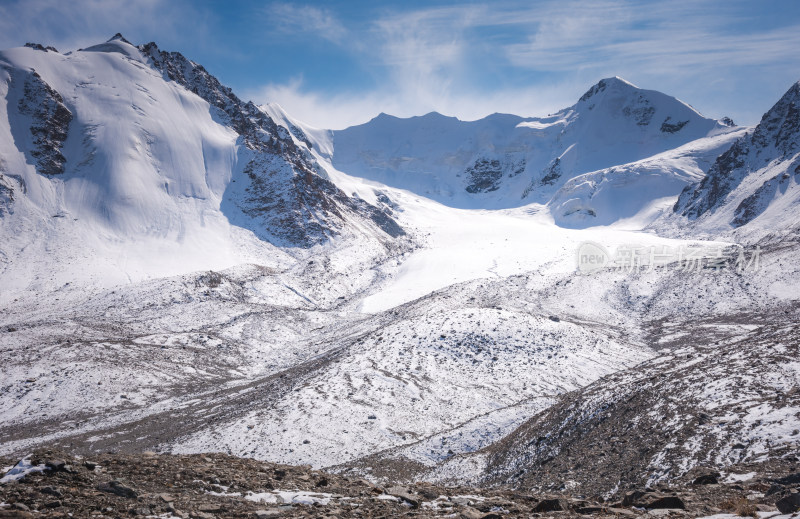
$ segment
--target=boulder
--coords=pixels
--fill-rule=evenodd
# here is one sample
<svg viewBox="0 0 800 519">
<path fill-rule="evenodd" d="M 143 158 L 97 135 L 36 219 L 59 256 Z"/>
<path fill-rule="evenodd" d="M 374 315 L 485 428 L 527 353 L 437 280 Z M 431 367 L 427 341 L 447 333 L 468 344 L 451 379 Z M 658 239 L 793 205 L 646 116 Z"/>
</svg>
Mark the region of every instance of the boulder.
<svg viewBox="0 0 800 519">
<path fill-rule="evenodd" d="M 406 488 L 398 486 L 394 486 L 386 489 L 386 493 L 393 496 L 397 497 L 405 501 L 410 504 L 414 508 L 419 507 L 419 500 Z"/>
<path fill-rule="evenodd" d="M 800 472 L 793 474 L 775 480 L 775 483 L 783 486 L 800 484 Z"/>
<path fill-rule="evenodd" d="M 53 471 L 61 471 L 65 470 L 66 464 L 65 460 L 57 459 L 54 459 L 45 461 L 45 466 Z"/>
<path fill-rule="evenodd" d="M 632 491 L 624 494 L 621 504 L 624 507 L 628 507 L 636 505 L 646 494 L 645 492 L 638 490 Z"/>
<path fill-rule="evenodd" d="M 550 499 L 545 499 L 536 504 L 532 510 L 536 513 L 566 511 L 568 510 L 568 506 L 564 500 L 555 498 Z"/>
<path fill-rule="evenodd" d="M 783 514 L 787 514 L 795 512 L 800 510 L 800 493 L 793 493 L 779 500 L 775 504 L 779 511 Z"/>
<path fill-rule="evenodd" d="M 714 485 L 719 483 L 717 475 L 713 474 L 705 474 L 697 477 L 693 480 L 692 485 Z"/>
<path fill-rule="evenodd" d="M 650 509 L 685 509 L 685 504 L 679 497 L 675 496 L 664 496 L 662 497 L 658 497 L 645 505 L 645 508 Z"/>
<path fill-rule="evenodd" d="M 97 485 L 97 489 L 103 492 L 111 493 L 123 497 L 131 499 L 135 499 L 138 497 L 138 493 L 133 489 L 118 481 L 111 481 L 106 483 L 101 483 Z"/>
</svg>

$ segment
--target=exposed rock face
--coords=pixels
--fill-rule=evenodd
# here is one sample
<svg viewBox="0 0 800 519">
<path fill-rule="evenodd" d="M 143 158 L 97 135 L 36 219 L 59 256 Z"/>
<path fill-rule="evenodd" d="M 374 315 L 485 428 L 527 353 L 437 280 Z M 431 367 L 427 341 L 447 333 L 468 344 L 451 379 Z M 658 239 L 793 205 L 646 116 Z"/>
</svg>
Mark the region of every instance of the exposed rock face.
<svg viewBox="0 0 800 519">
<path fill-rule="evenodd" d="M 36 71 L 26 73 L 24 80 L 24 92 L 18 106 L 19 112 L 31 118 L 30 132 L 33 138 L 32 147 L 29 151 L 38 172 L 47 175 L 53 175 L 62 174 L 67 160 L 62 153 L 62 149 L 67 138 L 70 123 L 73 117 L 72 113 L 65 105 L 62 96 L 47 84 Z"/>
<path fill-rule="evenodd" d="M 563 174 L 561 159 L 558 157 L 551 161 L 549 165 L 543 170 L 541 178 L 534 178 L 522 193 L 521 198 L 524 199 L 532 192 L 538 188 L 544 186 L 551 186 L 557 183 Z"/>
<path fill-rule="evenodd" d="M 473 193 L 490 192 L 499 189 L 499 183 L 503 176 L 503 172 L 501 166 L 500 161 L 495 159 L 477 159 L 473 165 L 466 170 L 469 183 L 466 188 L 466 192 Z"/>
<path fill-rule="evenodd" d="M 561 163 L 560 158 L 556 158 L 546 170 L 544 175 L 541 180 L 541 184 L 546 185 L 552 185 L 561 177 L 562 173 Z"/>
<path fill-rule="evenodd" d="M 699 184 L 692 184 L 683 189 L 673 210 L 693 220 L 719 206 L 725 199 L 738 185 L 746 171 L 742 171 L 750 151 L 746 138 L 734 143 L 732 147 L 717 158 L 715 162 L 707 174 Z"/>
<path fill-rule="evenodd" d="M 606 90 L 611 79 L 601 79 L 598 83 L 592 86 L 588 91 L 583 94 L 579 100 L 581 102 L 587 101 L 591 98 L 600 93 Z"/>
<path fill-rule="evenodd" d="M 14 201 L 14 191 L 8 179 L 0 173 L 0 217 L 11 212 L 11 206 Z"/>
<path fill-rule="evenodd" d="M 775 195 L 780 190 L 785 190 L 790 183 L 800 183 L 800 165 L 794 169 L 793 174 L 788 172 L 782 173 L 763 183 L 754 193 L 747 197 L 737 206 L 733 222 L 736 227 L 742 226 L 748 223 L 758 216 L 763 209 Z"/>
<path fill-rule="evenodd" d="M 665 133 L 675 133 L 681 130 L 689 121 L 685 121 L 671 122 L 671 117 L 667 117 L 662 124 L 660 130 Z"/>
<path fill-rule="evenodd" d="M 766 168 L 779 168 L 782 163 L 793 160 L 800 147 L 800 82 L 793 85 L 786 93 L 762 118 L 752 133 L 739 140 L 727 151 L 720 155 L 701 182 L 687 186 L 682 192 L 674 207 L 675 212 L 694 220 L 708 213 L 713 213 L 723 205 L 732 193 L 744 184 L 749 175 L 758 173 Z M 765 181 L 737 205 L 731 224 L 736 228 L 748 223 L 763 212 L 772 195 L 792 180 L 793 172 L 788 171 Z"/>
<path fill-rule="evenodd" d="M 645 126 L 649 125 L 655 112 L 655 107 L 649 106 L 649 102 L 645 98 L 640 98 L 636 104 L 632 106 L 625 106 L 622 111 L 624 115 L 633 118 L 638 126 Z"/>
<path fill-rule="evenodd" d="M 348 213 L 367 218 L 392 238 L 403 235 L 404 231 L 385 211 L 359 199 L 349 197 L 321 174 L 321 168 L 310 153 L 311 143 L 298 127 L 286 129 L 252 103 L 243 101 L 201 66 L 187 59 L 179 53 L 162 51 L 152 42 L 138 47 L 155 68 L 163 73 L 166 79 L 176 82 L 199 96 L 221 112 L 220 116 L 240 135 L 246 147 L 251 153 L 243 171 L 249 182 L 244 200 L 236 202 L 240 210 L 263 225 L 271 235 L 294 246 L 309 247 L 323 242 L 339 233 L 345 225 Z"/>
<path fill-rule="evenodd" d="M 772 109 L 765 114 L 752 135 L 752 144 L 761 154 L 772 147 L 782 155 L 787 156 L 796 152 L 800 146 L 798 139 L 800 135 L 800 82 L 794 84 Z"/>
<path fill-rule="evenodd" d="M 473 194 L 480 193 L 486 193 L 498 190 L 501 186 L 504 177 L 512 178 L 524 172 L 526 165 L 526 161 L 524 157 L 516 156 L 513 154 L 507 154 L 504 158 L 500 159 L 496 158 L 478 157 L 465 171 L 467 178 L 467 182 L 466 191 Z"/>
<path fill-rule="evenodd" d="M 33 43 L 29 42 L 24 45 L 24 47 L 31 48 L 41 51 L 46 52 L 50 51 L 54 52 L 58 52 L 58 51 L 55 47 L 49 46 L 44 46 L 38 43 Z"/>
</svg>

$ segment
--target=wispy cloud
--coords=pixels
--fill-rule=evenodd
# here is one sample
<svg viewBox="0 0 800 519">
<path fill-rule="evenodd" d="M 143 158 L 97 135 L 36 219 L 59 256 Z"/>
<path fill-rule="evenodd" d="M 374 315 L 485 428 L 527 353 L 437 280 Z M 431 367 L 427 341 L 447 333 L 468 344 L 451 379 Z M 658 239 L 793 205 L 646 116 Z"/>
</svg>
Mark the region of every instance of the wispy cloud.
<svg viewBox="0 0 800 519">
<path fill-rule="evenodd" d="M 476 120 L 493 112 L 512 113 L 522 115 L 540 115 L 552 113 L 575 101 L 585 86 L 560 81 L 534 89 L 526 88 L 509 88 L 488 93 L 464 91 L 457 91 L 436 100 L 418 98 L 403 89 L 377 89 L 366 92 L 330 93 L 309 88 L 299 77 L 287 83 L 268 85 L 245 93 L 247 97 L 262 103 L 273 102 L 279 104 L 297 119 L 320 128 L 340 129 L 365 122 L 382 112 L 401 117 L 409 117 L 435 111 L 451 116 L 456 116 L 464 120 Z"/>
<path fill-rule="evenodd" d="M 728 110 L 717 105 L 707 83 L 716 82 L 720 88 L 730 88 L 744 68 L 765 73 L 781 66 L 794 66 L 799 77 L 797 49 L 800 45 L 800 24 L 751 29 L 725 3 L 678 0 L 667 4 L 630 0 L 607 0 L 599 2 L 549 1 L 526 5 L 517 3 L 471 4 L 384 13 L 370 21 L 366 28 L 348 28 L 330 12 L 305 18 L 325 20 L 322 25 L 335 27 L 350 34 L 347 50 L 376 71 L 376 85 L 365 92 L 354 85 L 352 92 L 330 94 L 320 84 L 315 87 L 296 80 L 282 84 L 270 84 L 258 91 L 259 99 L 278 101 L 289 111 L 305 117 L 312 124 L 337 127 L 365 120 L 383 110 L 398 115 L 419 114 L 435 110 L 469 119 L 497 111 L 510 111 L 526 115 L 541 115 L 575 102 L 577 96 L 599 78 L 618 74 L 646 87 L 659 89 L 722 111 L 710 115 L 723 116 Z M 757 117 L 756 113 L 741 112 L 749 118 Z M 526 85 L 517 78 L 531 78 Z"/>
<path fill-rule="evenodd" d="M 283 1 L 265 4 L 255 0 L 245 2 L 251 11 L 235 12 L 228 7 L 189 0 L 0 0 L 0 49 L 35 41 L 68 50 L 97 43 L 120 31 L 133 42 L 156 41 L 163 47 L 181 51 L 221 73 L 220 79 L 250 89 L 239 93 L 260 102 L 277 101 L 293 114 L 318 127 L 340 127 L 367 120 L 382 111 L 399 115 L 416 115 L 434 110 L 470 120 L 496 111 L 541 116 L 573 103 L 591 84 L 601 78 L 618 74 L 641 86 L 676 95 L 711 116 L 732 115 L 753 123 L 800 73 L 800 9 L 786 0 L 772 2 L 773 12 L 741 0 L 675 1 L 605 0 L 590 3 L 571 0 L 506 0 L 419 8 L 382 4 L 356 11 L 335 2 L 305 4 Z"/>
<path fill-rule="evenodd" d="M 689 74 L 732 66 L 757 65 L 784 61 L 795 62 L 800 42 L 800 24 L 752 32 L 726 30 L 736 19 L 717 7 L 713 8 L 692 2 L 662 4 L 615 2 L 574 10 L 561 7 L 543 10 L 539 13 L 543 22 L 521 42 L 505 45 L 504 52 L 514 66 L 538 70 L 558 71 L 602 69 L 609 66 L 635 68 L 643 73 L 669 74 L 680 73 Z"/>
<path fill-rule="evenodd" d="M 284 33 L 293 34 L 300 34 L 304 37 L 314 35 L 335 43 L 344 43 L 349 32 L 344 25 L 327 9 L 310 6 L 302 6 L 286 3 L 273 3 L 264 9 L 265 18 L 272 28 Z"/>
</svg>

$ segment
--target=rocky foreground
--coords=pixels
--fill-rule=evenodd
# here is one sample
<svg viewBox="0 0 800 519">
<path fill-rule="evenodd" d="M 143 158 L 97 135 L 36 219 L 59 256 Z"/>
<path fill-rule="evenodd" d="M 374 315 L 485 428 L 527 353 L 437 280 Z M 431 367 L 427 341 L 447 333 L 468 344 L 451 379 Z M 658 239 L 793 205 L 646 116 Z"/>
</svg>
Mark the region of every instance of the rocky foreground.
<svg viewBox="0 0 800 519">
<path fill-rule="evenodd" d="M 458 517 L 468 519 L 518 517 L 633 517 L 637 516 L 680 517 L 699 517 L 724 513 L 757 517 L 759 512 L 791 513 L 800 507 L 800 473 L 782 475 L 748 474 L 745 479 L 707 472 L 680 486 L 629 491 L 610 501 L 598 496 L 558 495 L 536 495 L 517 490 L 444 487 L 421 483 L 405 487 L 375 485 L 367 481 L 313 470 L 307 466 L 286 466 L 217 454 L 189 455 L 166 455 L 151 453 L 140 455 L 104 454 L 86 458 L 53 451 L 38 451 L 24 460 L 1 459 L 5 475 L 0 481 L 0 517 L 32 518 L 47 517 L 138 517 L 227 518 L 308 517 L 323 518 L 346 517 Z"/>
</svg>

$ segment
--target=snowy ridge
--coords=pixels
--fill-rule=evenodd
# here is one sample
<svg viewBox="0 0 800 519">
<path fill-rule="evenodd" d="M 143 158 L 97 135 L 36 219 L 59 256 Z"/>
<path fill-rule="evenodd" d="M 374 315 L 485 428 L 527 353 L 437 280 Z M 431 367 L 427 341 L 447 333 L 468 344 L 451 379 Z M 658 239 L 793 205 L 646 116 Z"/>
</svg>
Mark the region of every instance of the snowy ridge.
<svg viewBox="0 0 800 519">
<path fill-rule="evenodd" d="M 616 224 L 639 228 L 643 227 L 663 214 L 672 210 L 675 198 L 689 184 L 700 180 L 719 154 L 745 133 L 745 128 L 735 130 L 695 140 L 677 148 L 634 162 L 579 175 L 567 181 L 554 195 L 548 204 L 556 224 L 563 227 L 578 228 Z"/>
<path fill-rule="evenodd" d="M 702 180 L 685 188 L 674 206 L 674 212 L 690 221 L 692 232 L 718 235 L 727 234 L 744 239 L 755 240 L 767 237 L 772 240 L 785 239 L 798 231 L 800 220 L 797 216 L 797 208 L 800 201 L 800 83 L 795 83 L 786 93 L 764 116 L 752 132 L 736 141 L 727 151 L 719 156 Z M 680 224 L 681 218 L 673 218 L 655 229 L 667 229 Z"/>
<path fill-rule="evenodd" d="M 27 47 L 0 52 L 0 191 L 0 236 L 0 266 L 6 287 L 0 300 L 19 294 L 55 290 L 74 281 L 104 287 L 128 281 L 254 262 L 279 265 L 312 246 L 341 246 L 357 240 L 366 254 L 383 254 L 404 231 L 383 208 L 344 193 L 331 182 L 299 132 L 294 136 L 251 103 L 243 102 L 200 66 L 177 53 L 163 52 L 153 43 L 136 47 L 118 35 L 107 42 L 67 54 Z M 59 251 L 56 263 L 49 251 Z"/>
<path fill-rule="evenodd" d="M 491 209 L 517 207 L 534 202 L 546 203 L 563 184 L 577 175 L 643 159 L 699 139 L 730 131 L 732 123 L 707 119 L 686 104 L 658 92 L 640 89 L 619 78 L 602 79 L 574 105 L 546 118 L 523 118 L 513 115 L 495 114 L 481 120 L 466 122 L 434 113 L 408 119 L 400 119 L 382 114 L 366 124 L 333 132 L 333 166 L 354 175 L 411 191 L 454 207 Z M 674 188 L 662 196 L 671 196 Z"/>
</svg>

